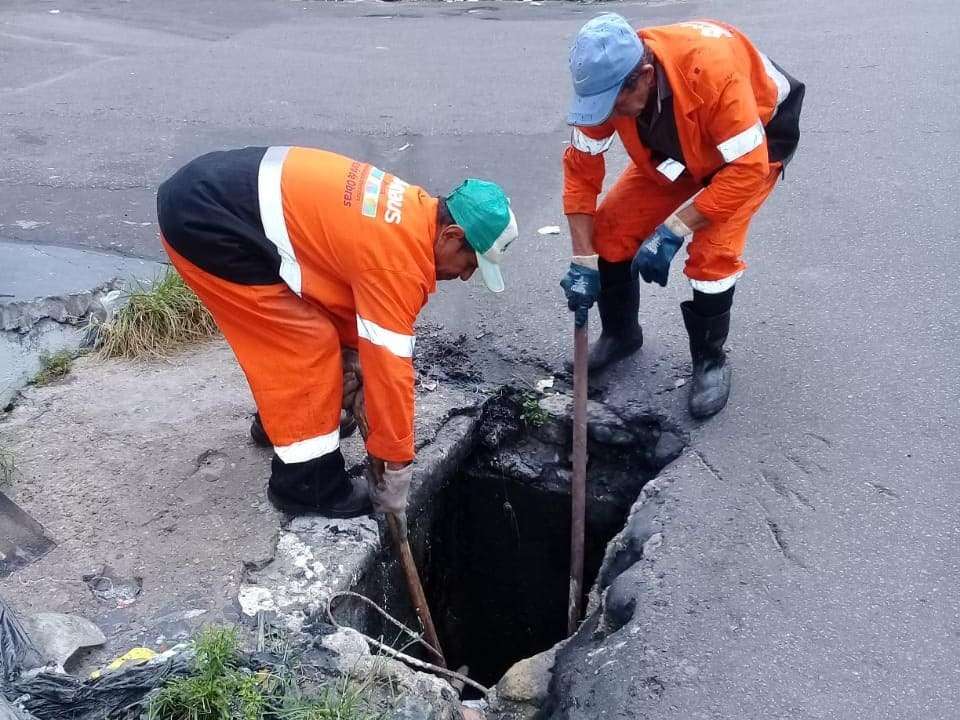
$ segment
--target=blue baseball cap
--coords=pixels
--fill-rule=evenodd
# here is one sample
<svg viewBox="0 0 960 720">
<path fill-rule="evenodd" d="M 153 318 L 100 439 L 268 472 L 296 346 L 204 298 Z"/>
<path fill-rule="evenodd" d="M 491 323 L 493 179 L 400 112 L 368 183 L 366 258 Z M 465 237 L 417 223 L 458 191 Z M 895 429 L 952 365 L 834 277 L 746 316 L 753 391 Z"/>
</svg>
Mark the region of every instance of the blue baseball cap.
<svg viewBox="0 0 960 720">
<path fill-rule="evenodd" d="M 567 117 L 567 123 L 571 125 L 592 126 L 602 124 L 611 115 L 618 94 L 624 81 L 642 59 L 644 47 L 636 31 L 623 16 L 613 13 L 605 13 L 590 20 L 580 29 L 570 49 L 569 62 L 573 84 L 574 94 Z"/>
</svg>

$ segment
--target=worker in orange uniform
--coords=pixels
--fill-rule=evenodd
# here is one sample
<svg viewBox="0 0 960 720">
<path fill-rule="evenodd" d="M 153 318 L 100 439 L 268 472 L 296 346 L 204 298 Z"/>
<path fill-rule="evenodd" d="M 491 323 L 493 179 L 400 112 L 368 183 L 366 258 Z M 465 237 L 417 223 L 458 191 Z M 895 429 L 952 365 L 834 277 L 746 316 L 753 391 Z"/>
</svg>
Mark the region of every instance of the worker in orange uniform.
<svg viewBox="0 0 960 720">
<path fill-rule="evenodd" d="M 502 254 L 518 234 L 516 220 L 502 189 L 492 183 L 471 178 L 445 197 L 436 197 L 377 167 L 322 150 L 293 147 L 254 147 L 207 154 L 191 161 L 158 188 L 158 216 L 165 250 L 174 266 L 210 311 L 245 372 L 263 424 L 251 432 L 268 438 L 274 449 L 268 495 L 284 512 L 316 512 L 332 517 L 353 517 L 374 510 L 403 512 L 414 460 L 414 322 L 439 280 L 469 279 L 478 266 L 487 288 L 499 293 L 504 287 L 500 266 Z M 385 464 L 384 484 L 367 488 L 349 481 L 339 446 L 341 407 L 354 404 L 343 399 L 343 348 L 357 348 L 369 428 L 367 451 Z"/>
<path fill-rule="evenodd" d="M 603 332 L 590 352 L 589 367 L 594 371 L 641 348 L 643 337 L 638 320 L 639 278 L 665 287 L 671 260 L 687 238 L 691 238 L 684 272 L 693 288 L 693 299 L 681 305 L 694 364 L 688 407 L 694 417 L 709 417 L 726 406 L 732 377 L 723 347 L 728 335 L 734 288 L 746 267 L 742 257 L 750 220 L 767 198 L 797 147 L 804 86 L 762 53 L 736 28 L 717 21 L 699 21 L 635 30 L 623 17 L 610 13 L 591 19 L 578 33 L 569 53 L 574 96 L 567 120 L 573 127 L 571 142 L 564 155 L 564 207 L 572 235 L 573 259 L 561 284 L 581 326 L 592 303 L 598 303 Z M 632 160 L 597 208 L 605 172 L 604 154 L 617 134 Z"/>
</svg>

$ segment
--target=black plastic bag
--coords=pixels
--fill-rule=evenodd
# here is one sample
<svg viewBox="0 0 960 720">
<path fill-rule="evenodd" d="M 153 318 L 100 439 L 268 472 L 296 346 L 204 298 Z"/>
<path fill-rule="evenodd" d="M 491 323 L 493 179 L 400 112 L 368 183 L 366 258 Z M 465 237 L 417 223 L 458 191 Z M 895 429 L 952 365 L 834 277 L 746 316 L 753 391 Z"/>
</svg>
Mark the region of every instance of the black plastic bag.
<svg viewBox="0 0 960 720">
<path fill-rule="evenodd" d="M 0 596 L 0 682 L 8 682 L 18 677 L 22 671 L 38 667 L 44 664 L 39 652 L 30 639 L 16 615 L 4 599 Z"/>
<path fill-rule="evenodd" d="M 3 690 L 8 699 L 21 698 L 22 705 L 38 720 L 98 720 L 127 717 L 130 712 L 144 707 L 149 693 L 165 684 L 169 679 L 190 674 L 194 665 L 192 653 L 180 653 L 163 662 L 142 665 L 105 674 L 97 678 L 83 681 L 71 675 L 43 673 L 5 685 Z"/>
<path fill-rule="evenodd" d="M 18 709 L 12 704 L 7 701 L 1 694 L 0 696 L 0 720 L 36 720 L 34 715 Z"/>
</svg>

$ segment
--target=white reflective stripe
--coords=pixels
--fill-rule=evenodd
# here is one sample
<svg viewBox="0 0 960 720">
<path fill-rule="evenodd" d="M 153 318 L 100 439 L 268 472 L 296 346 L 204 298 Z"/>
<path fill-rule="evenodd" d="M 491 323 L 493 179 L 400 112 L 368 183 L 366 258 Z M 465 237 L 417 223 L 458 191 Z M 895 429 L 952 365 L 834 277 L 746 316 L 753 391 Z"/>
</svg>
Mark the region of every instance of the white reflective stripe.
<svg viewBox="0 0 960 720">
<path fill-rule="evenodd" d="M 281 262 L 279 275 L 295 294 L 301 296 L 301 269 L 298 263 L 288 235 L 283 209 L 281 182 L 283 163 L 290 148 L 285 146 L 276 146 L 268 148 L 260 163 L 258 174 L 258 192 L 260 216 L 266 237 L 275 245 L 279 253 Z"/>
<path fill-rule="evenodd" d="M 723 157 L 725 162 L 729 163 L 733 162 L 758 147 L 763 143 L 765 132 L 762 124 L 759 119 L 753 126 L 721 143 L 717 147 Z"/>
<path fill-rule="evenodd" d="M 776 113 L 779 107 L 788 96 L 790 92 L 790 87 L 789 82 L 785 75 L 776 68 L 765 54 L 760 53 L 767 75 L 774 81 L 777 87 L 777 101 L 772 118 Z"/>
<path fill-rule="evenodd" d="M 300 463 L 315 459 L 334 451 L 339 447 L 339 427 L 331 433 L 295 442 L 285 446 L 274 446 L 274 452 L 285 464 Z"/>
<path fill-rule="evenodd" d="M 608 137 L 603 139 L 595 139 L 590 137 L 584 133 L 578 128 L 574 127 L 571 136 L 571 145 L 576 149 L 591 155 L 600 155 L 607 151 L 612 145 L 614 138 L 612 134 Z"/>
<path fill-rule="evenodd" d="M 724 292 L 734 285 L 743 274 L 742 270 L 729 277 L 717 280 L 707 281 L 688 278 L 690 284 L 693 289 L 702 293 L 709 294 L 718 294 Z"/>
<path fill-rule="evenodd" d="M 413 336 L 400 334 L 382 327 L 369 320 L 357 315 L 357 326 L 358 336 L 367 340 L 376 345 L 384 347 L 396 356 L 409 358 L 413 356 L 416 338 Z"/>
<path fill-rule="evenodd" d="M 656 169 L 673 183 L 684 171 L 686 169 L 683 164 L 671 158 L 668 158 L 659 165 Z"/>
</svg>

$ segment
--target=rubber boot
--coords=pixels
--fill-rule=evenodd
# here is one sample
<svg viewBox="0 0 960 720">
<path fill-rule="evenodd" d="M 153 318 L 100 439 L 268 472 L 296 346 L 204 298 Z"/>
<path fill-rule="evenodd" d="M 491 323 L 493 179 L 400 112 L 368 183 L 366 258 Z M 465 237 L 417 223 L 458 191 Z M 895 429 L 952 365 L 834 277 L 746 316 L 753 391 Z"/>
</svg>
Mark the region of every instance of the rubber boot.
<svg viewBox="0 0 960 720">
<path fill-rule="evenodd" d="M 611 263 L 600 258 L 598 265 L 601 281 L 601 292 L 597 302 L 601 323 L 601 335 L 590 349 L 588 357 L 588 372 L 597 372 L 613 362 L 628 356 L 640 349 L 643 343 L 643 334 L 637 318 L 639 309 L 639 279 L 630 272 L 630 261 Z M 567 360 L 567 369 L 572 372 L 572 362 Z"/>
<path fill-rule="evenodd" d="M 260 447 L 272 447 L 273 445 L 266 433 L 261 420 L 259 413 L 256 413 L 252 421 L 250 428 L 250 435 L 254 443 Z"/>
<path fill-rule="evenodd" d="M 277 509 L 290 514 L 316 513 L 331 518 L 350 518 L 372 513 L 372 508 L 365 482 L 353 482 L 346 474 L 342 452 L 338 449 L 318 458 L 299 463 L 285 463 L 275 454 L 273 458 L 271 475 L 268 486 L 268 499 Z"/>
<path fill-rule="evenodd" d="M 696 313 L 694 303 L 690 300 L 681 304 L 684 322 L 689 338 L 693 370 L 688 401 L 689 411 L 692 416 L 699 419 L 713 416 L 725 407 L 729 396 L 731 385 L 731 368 L 727 363 L 723 346 L 729 333 L 730 311 L 711 317 L 705 317 Z"/>
</svg>

